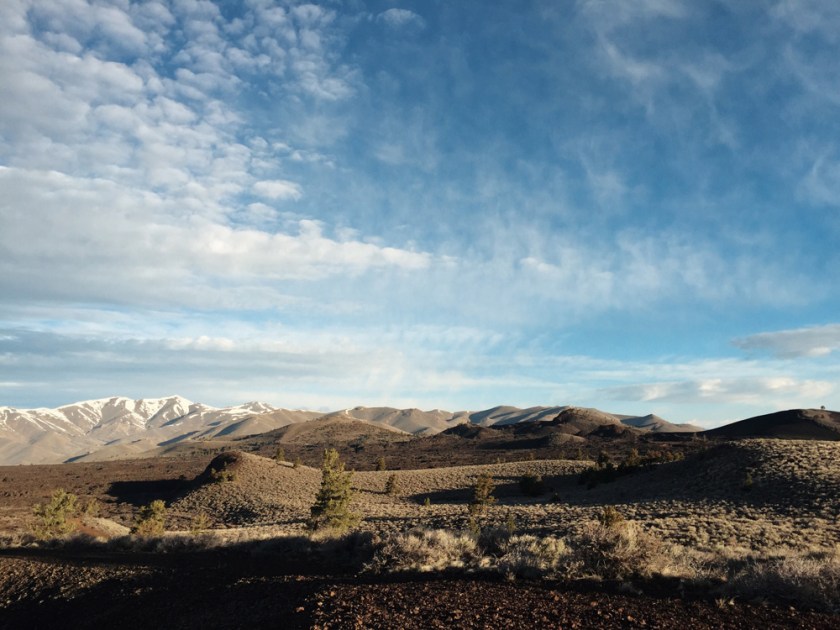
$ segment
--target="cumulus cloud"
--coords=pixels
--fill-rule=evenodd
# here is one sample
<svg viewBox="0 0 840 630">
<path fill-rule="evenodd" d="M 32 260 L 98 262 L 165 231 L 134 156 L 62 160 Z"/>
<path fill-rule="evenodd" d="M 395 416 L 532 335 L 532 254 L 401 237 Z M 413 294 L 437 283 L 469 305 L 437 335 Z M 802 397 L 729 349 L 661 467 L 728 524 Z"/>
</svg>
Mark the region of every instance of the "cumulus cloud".
<svg viewBox="0 0 840 630">
<path fill-rule="evenodd" d="M 813 357 L 826 356 L 836 351 L 840 351 L 840 324 L 830 324 L 822 326 L 816 326 L 797 329 L 772 332 L 764 332 L 733 340 L 735 345 L 745 351 L 754 351 L 767 352 L 782 358 Z"/>
</svg>

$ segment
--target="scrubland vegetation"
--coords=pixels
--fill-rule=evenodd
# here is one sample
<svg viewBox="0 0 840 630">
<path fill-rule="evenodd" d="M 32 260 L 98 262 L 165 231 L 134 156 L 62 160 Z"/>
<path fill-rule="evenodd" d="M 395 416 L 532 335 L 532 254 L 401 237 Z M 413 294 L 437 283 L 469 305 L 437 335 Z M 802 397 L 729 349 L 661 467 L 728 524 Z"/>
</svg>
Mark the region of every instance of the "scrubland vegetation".
<svg viewBox="0 0 840 630">
<path fill-rule="evenodd" d="M 303 561 L 362 574 L 429 573 L 488 574 L 509 580 L 606 581 L 642 587 L 649 580 L 666 580 L 703 591 L 722 602 L 766 598 L 840 614 L 840 551 L 838 443 L 755 441 L 720 446 L 682 460 L 666 461 L 632 452 L 620 463 L 554 460 L 406 471 L 380 470 L 350 473 L 334 450 L 325 452 L 321 470 L 288 463 L 281 456 L 268 458 L 231 453 L 211 463 L 190 489 L 167 504 L 158 499 L 136 509 L 131 531 L 95 514 L 97 508 L 81 509 L 76 495 L 59 489 L 35 508 L 29 532 L 6 537 L 6 544 L 167 553 L 225 549 Z"/>
</svg>

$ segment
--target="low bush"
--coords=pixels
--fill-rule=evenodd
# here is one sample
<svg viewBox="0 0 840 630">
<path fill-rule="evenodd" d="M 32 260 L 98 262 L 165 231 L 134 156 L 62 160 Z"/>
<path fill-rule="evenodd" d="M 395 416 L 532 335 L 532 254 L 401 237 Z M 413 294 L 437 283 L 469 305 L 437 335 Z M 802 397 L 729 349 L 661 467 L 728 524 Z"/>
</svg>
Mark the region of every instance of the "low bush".
<svg viewBox="0 0 840 630">
<path fill-rule="evenodd" d="M 561 567 L 572 559 L 569 549 L 563 539 L 554 537 L 538 537 L 529 535 L 511 537 L 507 542 L 504 554 L 498 559 L 497 566 L 502 573 L 509 577 L 537 578 L 556 573 Z"/>
<path fill-rule="evenodd" d="M 165 503 L 161 500 L 154 500 L 148 505 L 141 507 L 131 531 L 132 534 L 142 537 L 148 537 L 161 536 L 165 530 L 165 522 L 166 510 Z"/>
<path fill-rule="evenodd" d="M 456 568 L 460 569 L 478 564 L 481 557 L 476 539 L 472 536 L 443 530 L 414 529 L 407 532 L 392 534 L 382 539 L 376 547 L 372 561 L 368 566 L 368 570 L 381 572 L 419 571 L 423 572 L 440 571 Z"/>
<path fill-rule="evenodd" d="M 589 524 L 575 541 L 575 554 L 580 563 L 579 570 L 588 576 L 606 579 L 622 579 L 634 577 L 649 577 L 660 572 L 668 564 L 661 541 L 640 529 L 635 522 L 621 520 L 606 524 L 599 522 Z"/>
<path fill-rule="evenodd" d="M 210 480 L 215 483 L 224 483 L 236 481 L 236 473 L 232 470 L 225 468 L 218 470 L 211 468 L 209 474 Z"/>
<path fill-rule="evenodd" d="M 840 550 L 833 553 L 796 555 L 753 562 L 736 574 L 729 583 L 728 590 L 732 594 L 750 597 L 776 598 L 807 607 L 840 614 Z"/>
</svg>

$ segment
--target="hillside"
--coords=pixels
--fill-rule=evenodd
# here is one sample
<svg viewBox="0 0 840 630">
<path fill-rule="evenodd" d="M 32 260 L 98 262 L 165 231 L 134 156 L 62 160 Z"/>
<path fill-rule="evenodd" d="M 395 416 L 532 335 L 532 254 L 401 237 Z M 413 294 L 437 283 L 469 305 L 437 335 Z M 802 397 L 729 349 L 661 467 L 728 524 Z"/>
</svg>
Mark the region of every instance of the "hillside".
<svg viewBox="0 0 840 630">
<path fill-rule="evenodd" d="M 794 409 L 772 413 L 750 418 L 705 431 L 703 435 L 730 439 L 754 437 L 759 438 L 798 439 L 811 440 L 840 440 L 840 412 L 814 409 Z"/>
<path fill-rule="evenodd" d="M 178 396 L 133 400 L 123 396 L 78 402 L 56 408 L 20 409 L 0 406 L 0 464 L 46 463 L 96 461 L 140 457 L 206 455 L 234 448 L 265 449 L 281 438 L 290 445 L 299 445 L 309 440 L 312 452 L 346 437 L 355 449 L 394 443 L 394 435 L 380 438 L 324 433 L 324 424 L 313 428 L 314 434 L 296 440 L 294 431 L 272 435 L 241 445 L 238 441 L 325 416 L 322 412 L 280 409 L 259 401 L 230 407 L 217 408 Z M 637 417 L 564 406 L 539 406 L 522 409 L 510 406 L 499 406 L 481 411 L 448 411 L 359 406 L 325 414 L 328 418 L 359 423 L 398 433 L 402 442 L 409 436 L 432 436 L 462 425 L 493 429 L 514 429 L 517 442 L 513 448 L 555 447 L 588 438 L 621 439 L 641 433 L 663 433 L 689 430 L 652 415 Z M 510 433 L 496 435 L 498 445 L 510 439 Z M 543 442 L 531 444 L 519 439 L 526 435 Z M 431 452 L 429 461 L 436 460 Z"/>
</svg>

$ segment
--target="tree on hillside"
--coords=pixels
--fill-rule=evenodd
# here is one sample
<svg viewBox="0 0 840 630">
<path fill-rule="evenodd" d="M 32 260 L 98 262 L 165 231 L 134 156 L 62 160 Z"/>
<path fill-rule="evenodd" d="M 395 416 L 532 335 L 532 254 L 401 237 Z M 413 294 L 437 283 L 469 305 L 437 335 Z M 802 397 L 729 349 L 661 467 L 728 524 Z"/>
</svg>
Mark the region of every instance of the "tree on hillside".
<svg viewBox="0 0 840 630">
<path fill-rule="evenodd" d="M 492 476 L 486 472 L 477 477 L 473 490 L 473 498 L 468 508 L 471 515 L 477 516 L 484 513 L 487 507 L 496 502 L 496 498 L 491 495 L 495 487 Z"/>
<path fill-rule="evenodd" d="M 77 524 L 73 518 L 78 512 L 77 496 L 62 489 L 58 489 L 52 493 L 49 503 L 35 505 L 33 511 L 37 519 L 33 529 L 38 538 L 46 539 L 63 535 L 71 532 L 76 528 Z"/>
<path fill-rule="evenodd" d="M 143 537 L 150 537 L 163 535 L 165 528 L 166 507 L 164 501 L 160 500 L 155 500 L 147 505 L 141 507 L 135 520 L 134 526 L 131 529 L 131 533 Z"/>
<path fill-rule="evenodd" d="M 386 494 L 391 496 L 396 495 L 399 490 L 396 474 L 391 474 L 386 481 L 384 490 Z"/>
<path fill-rule="evenodd" d="M 353 493 L 351 487 L 352 473 L 345 472 L 345 464 L 340 461 L 338 452 L 334 449 L 329 449 L 324 452 L 322 467 L 322 481 L 314 503 L 310 509 L 311 514 L 308 525 L 311 530 L 323 529 L 344 530 L 357 524 L 360 519 L 359 515 L 351 512 L 349 508 Z"/>
</svg>

